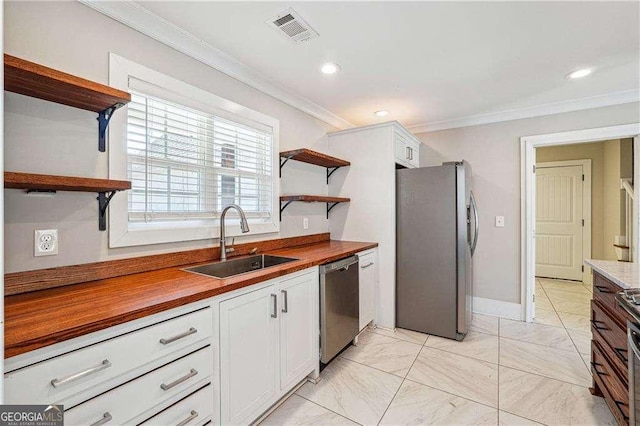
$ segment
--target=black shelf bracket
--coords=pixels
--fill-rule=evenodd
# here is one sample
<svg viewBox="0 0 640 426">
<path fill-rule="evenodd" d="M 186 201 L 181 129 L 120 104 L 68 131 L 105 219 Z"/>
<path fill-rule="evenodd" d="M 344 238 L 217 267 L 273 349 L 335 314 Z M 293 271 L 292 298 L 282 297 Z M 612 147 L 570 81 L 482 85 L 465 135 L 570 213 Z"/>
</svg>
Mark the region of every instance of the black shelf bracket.
<svg viewBox="0 0 640 426">
<path fill-rule="evenodd" d="M 334 207 L 340 203 L 341 202 L 336 202 L 330 203 L 332 202 L 327 202 L 326 205 L 326 218 L 329 219 L 329 213 Z"/>
<path fill-rule="evenodd" d="M 112 191 L 108 193 L 106 192 L 99 192 L 97 197 L 99 210 L 98 212 L 99 228 L 100 231 L 105 231 L 107 226 L 106 225 L 106 211 L 109 204 L 111 200 L 117 191 Z"/>
<path fill-rule="evenodd" d="M 99 135 L 98 148 L 100 152 L 106 152 L 106 132 L 107 128 L 115 110 L 123 106 L 123 103 L 118 103 L 100 112 L 99 111 L 97 119 L 99 123 Z"/>
<path fill-rule="evenodd" d="M 291 156 L 287 156 L 289 157 L 281 157 L 280 162 L 280 166 L 279 175 L 280 179 L 282 175 L 282 169 L 285 164 L 293 157 Z"/>
<path fill-rule="evenodd" d="M 282 221 L 282 213 L 286 208 L 290 204 L 294 201 L 293 200 L 289 200 L 285 202 L 284 201 L 284 205 L 282 200 L 280 203 L 280 221 Z"/>
<path fill-rule="evenodd" d="M 327 177 L 326 175 L 326 180 L 327 186 L 329 183 L 329 179 L 332 174 L 340 168 L 342 167 L 340 166 L 336 166 L 338 167 L 327 167 L 326 169 Z"/>
</svg>

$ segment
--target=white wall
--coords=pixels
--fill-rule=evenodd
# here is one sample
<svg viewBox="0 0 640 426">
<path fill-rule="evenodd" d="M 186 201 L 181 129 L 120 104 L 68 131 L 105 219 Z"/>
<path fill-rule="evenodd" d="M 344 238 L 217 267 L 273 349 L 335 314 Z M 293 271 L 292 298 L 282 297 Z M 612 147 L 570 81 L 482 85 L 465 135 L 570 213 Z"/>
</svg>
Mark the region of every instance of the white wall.
<svg viewBox="0 0 640 426">
<path fill-rule="evenodd" d="M 520 137 L 533 135 L 633 123 L 640 121 L 640 102 L 614 106 L 491 124 L 417 134 L 425 146 L 421 148 L 422 164 L 463 159 L 471 163 L 474 175 L 474 192 L 477 198 L 480 215 L 480 236 L 474 263 L 474 296 L 520 304 Z M 497 215 L 505 216 L 505 228 L 495 228 L 494 222 Z"/>
<path fill-rule="evenodd" d="M 4 35 L 6 53 L 102 83 L 108 84 L 108 52 L 114 53 L 280 120 L 280 151 L 306 146 L 323 152 L 327 148 L 326 133 L 334 128 L 131 29 L 77 2 L 4 2 Z M 13 272 L 211 246 L 214 240 L 119 249 L 108 249 L 107 232 L 98 232 L 96 194 L 59 193 L 54 196 L 33 196 L 17 190 L 5 190 L 6 203 L 5 218 L 6 272 Z M 97 123 L 95 114 L 5 92 L 5 168 L 10 171 L 83 176 L 104 178 L 108 176 L 108 154 L 97 152 Z M 284 213 L 279 235 L 283 237 L 329 231 L 323 204 L 292 203 Z M 324 169 L 291 161 L 285 166 L 281 181 L 281 194 L 300 192 L 327 195 Z M 60 243 L 58 256 L 33 258 L 33 230 L 58 228 Z M 266 234 L 261 236 L 240 238 L 236 241 L 278 238 L 278 234 Z M 302 216 L 309 217 L 309 229 L 302 230 Z"/>
</svg>

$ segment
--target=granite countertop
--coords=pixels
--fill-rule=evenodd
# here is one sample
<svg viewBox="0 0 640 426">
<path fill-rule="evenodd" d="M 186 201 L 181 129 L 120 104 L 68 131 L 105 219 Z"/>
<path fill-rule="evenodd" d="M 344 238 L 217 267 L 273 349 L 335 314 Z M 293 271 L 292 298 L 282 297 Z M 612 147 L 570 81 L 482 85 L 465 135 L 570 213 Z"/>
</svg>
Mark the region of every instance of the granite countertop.
<svg viewBox="0 0 640 426">
<path fill-rule="evenodd" d="M 640 288 L 640 265 L 635 263 L 614 261 L 589 259 L 585 261 L 585 263 L 606 278 L 617 284 L 624 289 L 635 288 Z"/>
</svg>

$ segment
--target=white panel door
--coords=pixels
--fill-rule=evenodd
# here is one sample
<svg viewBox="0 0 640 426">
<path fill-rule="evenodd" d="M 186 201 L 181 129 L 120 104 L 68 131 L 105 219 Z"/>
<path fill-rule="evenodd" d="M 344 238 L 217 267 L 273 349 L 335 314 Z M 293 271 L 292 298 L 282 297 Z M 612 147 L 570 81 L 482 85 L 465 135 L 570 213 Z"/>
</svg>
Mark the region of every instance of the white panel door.
<svg viewBox="0 0 640 426">
<path fill-rule="evenodd" d="M 263 412 L 276 394 L 276 362 L 278 318 L 277 294 L 275 284 L 225 301 L 220 303 L 220 366 L 221 388 L 221 412 L 222 424 L 247 424 Z"/>
<path fill-rule="evenodd" d="M 314 353 L 315 343 L 319 338 L 318 316 L 319 278 L 316 268 L 314 271 L 301 276 L 283 280 L 280 285 L 281 300 L 280 309 L 280 389 L 284 390 L 289 388 L 301 379 L 301 375 L 305 375 L 314 369 Z"/>
<path fill-rule="evenodd" d="M 583 250 L 583 166 L 567 166 L 565 167 L 541 167 L 536 169 L 536 276 L 572 280 L 582 280 Z"/>
</svg>

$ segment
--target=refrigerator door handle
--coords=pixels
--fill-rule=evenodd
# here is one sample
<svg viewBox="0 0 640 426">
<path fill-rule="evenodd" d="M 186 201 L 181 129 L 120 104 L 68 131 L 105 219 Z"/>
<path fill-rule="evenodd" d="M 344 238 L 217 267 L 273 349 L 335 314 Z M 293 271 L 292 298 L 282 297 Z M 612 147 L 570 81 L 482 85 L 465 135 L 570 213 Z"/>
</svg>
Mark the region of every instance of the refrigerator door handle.
<svg viewBox="0 0 640 426">
<path fill-rule="evenodd" d="M 473 208 L 474 220 L 474 238 L 471 244 L 471 256 L 474 255 L 478 239 L 479 225 L 479 219 L 476 200 L 472 191 L 470 191 L 470 201 Z"/>
</svg>

